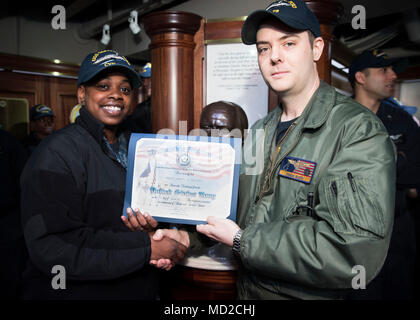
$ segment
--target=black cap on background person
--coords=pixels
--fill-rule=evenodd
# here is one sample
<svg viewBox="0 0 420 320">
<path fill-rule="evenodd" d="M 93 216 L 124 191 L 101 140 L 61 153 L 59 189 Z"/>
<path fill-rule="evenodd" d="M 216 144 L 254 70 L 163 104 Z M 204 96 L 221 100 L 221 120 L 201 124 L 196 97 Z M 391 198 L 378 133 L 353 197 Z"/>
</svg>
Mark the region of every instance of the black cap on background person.
<svg viewBox="0 0 420 320">
<path fill-rule="evenodd" d="M 23 144 L 30 154 L 31 154 L 43 139 L 53 133 L 54 129 L 54 122 L 55 116 L 53 110 L 49 107 L 43 104 L 37 104 L 30 108 L 29 112 L 30 126 L 30 133 L 21 140 Z"/>
<path fill-rule="evenodd" d="M 372 50 L 367 50 L 358 55 L 352 62 L 349 68 L 348 78 L 353 87 L 354 85 L 355 75 L 358 71 L 362 71 L 368 68 L 379 68 L 383 67 L 392 66 L 393 71 L 397 74 L 405 70 L 408 65 L 408 59 L 404 58 L 389 58 L 386 52 L 378 49 Z"/>
<path fill-rule="evenodd" d="M 30 119 L 31 121 L 39 119 L 47 116 L 54 117 L 54 115 L 53 110 L 49 107 L 43 104 L 36 104 L 38 105 L 34 105 L 30 110 L 30 115 L 29 113 Z"/>
</svg>

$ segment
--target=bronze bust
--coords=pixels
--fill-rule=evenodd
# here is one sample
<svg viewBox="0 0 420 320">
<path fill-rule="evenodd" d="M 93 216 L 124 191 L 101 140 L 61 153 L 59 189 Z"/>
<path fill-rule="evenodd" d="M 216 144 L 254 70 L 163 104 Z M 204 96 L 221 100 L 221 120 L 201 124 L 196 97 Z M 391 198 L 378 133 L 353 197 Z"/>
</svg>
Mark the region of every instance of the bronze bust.
<svg viewBox="0 0 420 320">
<path fill-rule="evenodd" d="M 205 130 L 208 136 L 227 136 L 245 138 L 244 134 L 248 128 L 248 120 L 245 112 L 240 106 L 234 103 L 226 101 L 216 101 L 204 107 L 200 117 L 200 129 Z"/>
</svg>

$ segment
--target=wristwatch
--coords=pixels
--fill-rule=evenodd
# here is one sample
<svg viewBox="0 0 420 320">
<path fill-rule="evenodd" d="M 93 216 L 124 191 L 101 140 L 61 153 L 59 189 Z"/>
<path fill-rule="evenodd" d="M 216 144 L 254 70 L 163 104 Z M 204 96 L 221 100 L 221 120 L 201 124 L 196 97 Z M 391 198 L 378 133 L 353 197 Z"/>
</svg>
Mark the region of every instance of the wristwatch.
<svg viewBox="0 0 420 320">
<path fill-rule="evenodd" d="M 243 231 L 242 229 L 239 229 L 235 235 L 233 240 L 233 244 L 232 249 L 233 253 L 236 257 L 240 257 L 240 241 Z"/>
</svg>

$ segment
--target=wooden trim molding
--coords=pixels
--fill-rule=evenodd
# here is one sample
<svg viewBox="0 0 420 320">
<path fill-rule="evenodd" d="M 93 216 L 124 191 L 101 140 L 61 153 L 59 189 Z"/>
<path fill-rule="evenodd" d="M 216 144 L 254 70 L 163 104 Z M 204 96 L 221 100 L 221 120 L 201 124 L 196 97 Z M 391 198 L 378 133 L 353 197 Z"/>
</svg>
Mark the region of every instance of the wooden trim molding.
<svg viewBox="0 0 420 320">
<path fill-rule="evenodd" d="M 143 19 L 144 24 L 146 33 L 151 37 L 161 34 L 166 33 L 179 33 L 191 35 L 193 36 L 199 29 L 202 17 L 191 13 L 179 11 L 159 11 L 147 15 Z"/>
<path fill-rule="evenodd" d="M 66 63 L 56 63 L 52 60 L 23 56 L 0 53 L 0 68 L 11 71 L 16 70 L 55 75 L 54 72 L 58 72 L 58 75 L 72 76 L 77 77 L 78 75 L 79 65 Z"/>
<path fill-rule="evenodd" d="M 207 41 L 218 40 L 237 39 L 241 39 L 241 29 L 244 21 L 240 20 L 236 20 L 233 17 L 233 20 L 221 20 L 213 21 L 209 20 L 206 24 L 205 33 L 204 39 Z"/>
</svg>

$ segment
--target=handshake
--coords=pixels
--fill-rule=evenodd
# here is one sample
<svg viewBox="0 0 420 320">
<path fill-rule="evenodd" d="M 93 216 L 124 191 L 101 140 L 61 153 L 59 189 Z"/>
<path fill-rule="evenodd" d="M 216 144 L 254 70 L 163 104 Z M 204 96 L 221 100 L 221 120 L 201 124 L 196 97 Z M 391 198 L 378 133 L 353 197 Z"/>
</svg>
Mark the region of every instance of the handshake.
<svg viewBox="0 0 420 320">
<path fill-rule="evenodd" d="M 151 249 L 150 264 L 165 270 L 170 270 L 177 263 L 185 257 L 189 246 L 189 236 L 186 231 L 173 229 L 157 229 L 158 223 L 153 217 L 146 213 L 141 213 L 139 209 L 132 210 L 131 208 L 127 208 L 127 214 L 128 218 L 124 216 L 121 217 L 124 224 L 132 231 L 142 231 L 149 234 L 151 245 Z"/>
<path fill-rule="evenodd" d="M 132 210 L 131 208 L 127 208 L 127 217 L 123 216 L 120 218 L 130 231 L 141 231 L 149 234 L 151 245 L 151 249 L 150 264 L 161 269 L 168 270 L 175 266 L 178 262 L 184 258 L 190 246 L 190 240 L 188 232 L 184 230 L 170 229 L 157 229 L 158 223 L 153 217 L 146 213 L 141 213 L 139 209 Z M 234 235 L 240 229 L 237 224 L 230 220 L 213 217 L 208 217 L 206 225 L 197 225 L 196 230 L 214 240 L 218 241 L 232 247 Z"/>
</svg>

